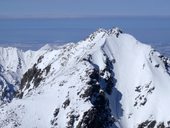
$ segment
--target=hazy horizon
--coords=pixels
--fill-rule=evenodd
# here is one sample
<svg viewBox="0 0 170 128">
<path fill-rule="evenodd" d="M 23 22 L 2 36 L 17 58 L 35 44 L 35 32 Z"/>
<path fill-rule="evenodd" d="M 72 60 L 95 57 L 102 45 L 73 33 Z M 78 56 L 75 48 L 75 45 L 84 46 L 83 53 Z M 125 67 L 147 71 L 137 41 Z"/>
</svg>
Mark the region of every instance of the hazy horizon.
<svg viewBox="0 0 170 128">
<path fill-rule="evenodd" d="M 159 50 L 163 53 L 166 53 L 166 55 L 170 56 L 169 47 L 170 49 L 170 37 L 169 39 L 170 31 L 170 25 L 169 27 L 170 18 L 164 17 L 119 17 L 106 18 L 97 17 L 99 18 L 92 17 L 90 18 L 72 18 L 42 19 L 6 19 L 0 20 L 0 46 L 6 47 L 11 46 L 27 50 L 29 49 L 36 50 L 43 46 L 44 44 L 49 43 L 58 45 L 71 42 L 77 42 L 84 39 L 99 28 L 109 29 L 113 27 L 119 27 L 123 32 L 131 34 L 138 40 L 144 43 L 147 43 L 151 45 L 155 48 Z"/>
<path fill-rule="evenodd" d="M 139 40 L 145 43 L 149 43 L 153 45 L 157 44 L 159 49 L 159 45 L 162 44 L 164 51 L 168 51 L 169 44 L 170 40 L 169 36 L 170 34 L 170 27 L 169 23 L 170 19 L 170 1 L 166 0 L 162 1 L 163 0 L 142 0 L 144 1 L 129 0 L 123 1 L 119 0 L 106 0 L 108 1 L 100 0 L 101 1 L 95 0 L 91 1 L 91 0 L 82 1 L 78 0 L 54 0 L 50 1 L 44 0 L 12 0 L 14 1 L 8 0 L 3 1 L 1 0 L 0 3 L 0 46 L 18 46 L 23 43 L 22 47 L 27 48 L 40 47 L 40 45 L 51 42 L 51 43 L 76 42 L 85 38 L 91 33 L 95 31 L 99 28 L 104 28 L 108 29 L 114 27 L 118 27 L 122 29 L 126 32 L 131 34 Z"/>
</svg>

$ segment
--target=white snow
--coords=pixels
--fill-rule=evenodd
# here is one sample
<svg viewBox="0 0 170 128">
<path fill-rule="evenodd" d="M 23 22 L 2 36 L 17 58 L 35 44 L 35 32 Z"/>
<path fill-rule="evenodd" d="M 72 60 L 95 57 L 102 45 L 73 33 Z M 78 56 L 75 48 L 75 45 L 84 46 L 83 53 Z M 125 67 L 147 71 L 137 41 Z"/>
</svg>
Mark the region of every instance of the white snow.
<svg viewBox="0 0 170 128">
<path fill-rule="evenodd" d="M 31 84 L 30 88 L 25 91 L 23 99 L 15 99 L 10 103 L 4 104 L 0 106 L 0 128 L 9 128 L 14 127 L 15 123 L 19 128 L 46 128 L 51 127 L 51 121 L 54 117 L 53 114 L 56 108 L 60 108 L 57 121 L 59 128 L 65 128 L 69 120 L 68 115 L 73 113 L 79 115 L 79 119 L 74 122 L 74 128 L 82 118 L 84 112 L 90 109 L 92 105 L 89 101 L 85 102 L 85 100 L 78 95 L 78 93 L 83 94 L 88 85 L 87 84 L 89 77 L 86 72 L 93 69 L 93 66 L 97 66 L 101 72 L 106 66 L 106 56 L 112 61 L 115 60 L 115 64 L 113 61 L 113 67 L 114 77 L 117 81 L 113 91 L 111 95 L 107 95 L 112 113 L 118 122 L 118 127 L 125 128 L 135 128 L 139 124 L 148 120 L 156 120 L 157 123 L 170 121 L 170 111 L 169 107 L 170 103 L 170 76 L 167 72 L 167 70 L 163 62 L 160 58 L 159 53 L 154 51 L 150 46 L 141 43 L 132 36 L 128 34 L 122 33 L 117 38 L 118 28 L 112 29 L 112 33 L 110 33 L 111 30 L 106 30 L 100 29 L 84 41 L 79 42 L 75 44 L 71 43 L 54 49 L 51 46 L 47 45 L 37 51 L 28 51 L 24 52 L 15 48 L 0 48 L 0 65 L 2 66 L 0 80 L 2 81 L 6 80 L 10 83 L 16 83 L 12 80 L 20 80 L 25 72 L 36 63 L 38 69 L 44 69 L 49 65 L 51 65 L 50 71 L 47 75 L 43 75 L 44 79 L 41 81 L 40 85 L 36 88 Z M 62 107 L 65 100 L 70 99 L 69 107 L 64 108 Z M 39 56 L 43 56 L 41 62 L 37 63 Z M 141 91 L 134 91 L 139 87 Z M 89 60 L 93 65 L 83 59 Z M 104 77 L 111 75 L 106 73 Z M 160 67 L 155 67 L 158 63 Z M 0 93 L 1 91 L 1 85 L 0 87 Z"/>
</svg>

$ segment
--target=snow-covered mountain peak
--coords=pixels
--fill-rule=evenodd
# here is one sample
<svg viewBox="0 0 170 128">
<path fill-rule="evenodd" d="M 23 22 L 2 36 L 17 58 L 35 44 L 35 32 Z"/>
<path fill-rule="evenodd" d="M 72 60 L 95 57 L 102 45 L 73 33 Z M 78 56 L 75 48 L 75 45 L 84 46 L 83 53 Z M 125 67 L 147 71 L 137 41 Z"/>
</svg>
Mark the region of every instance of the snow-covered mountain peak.
<svg viewBox="0 0 170 128">
<path fill-rule="evenodd" d="M 19 62 L 15 60 L 19 58 L 17 57 L 20 56 L 22 52 L 22 51 L 16 48 L 9 47 L 5 48 L 2 48 L 1 46 L 0 51 L 0 56 L 1 54 L 0 59 L 0 63 L 6 70 L 10 70 L 9 69 L 15 72 L 17 72 L 18 68 L 17 69 L 18 64 L 16 63 Z"/>
<path fill-rule="evenodd" d="M 110 30 L 100 29 L 90 35 L 88 39 L 77 43 L 71 43 L 55 48 L 47 45 L 37 51 L 29 51 L 23 52 L 17 49 L 17 54 L 6 50 L 1 52 L 0 71 L 0 94 L 3 105 L 0 106 L 0 125 L 2 128 L 11 127 L 31 127 L 31 128 L 35 127 L 78 128 L 142 128 L 146 127 L 150 128 L 159 127 L 168 127 L 170 124 L 170 117 L 168 113 L 170 113 L 168 106 L 170 103 L 169 97 L 170 87 L 170 60 L 159 53 L 147 45 L 141 43 L 132 36 L 123 32 L 118 28 L 114 28 Z M 20 64 L 21 66 L 16 70 L 7 70 L 5 67 L 10 63 L 13 68 Z M 11 103 L 4 104 L 6 101 L 10 101 Z M 14 62 L 10 61 L 11 58 Z M 17 59 L 21 61 L 16 61 Z"/>
<path fill-rule="evenodd" d="M 49 44 L 44 45 L 42 48 L 38 49 L 40 50 L 52 50 L 54 48 Z"/>
<path fill-rule="evenodd" d="M 117 37 L 120 35 L 118 34 L 124 33 L 118 28 L 116 27 L 108 30 L 101 28 L 100 28 L 89 36 L 86 40 L 91 41 L 93 41 L 97 38 L 104 38 L 104 37 L 112 35 L 113 37 L 113 35 Z"/>
</svg>

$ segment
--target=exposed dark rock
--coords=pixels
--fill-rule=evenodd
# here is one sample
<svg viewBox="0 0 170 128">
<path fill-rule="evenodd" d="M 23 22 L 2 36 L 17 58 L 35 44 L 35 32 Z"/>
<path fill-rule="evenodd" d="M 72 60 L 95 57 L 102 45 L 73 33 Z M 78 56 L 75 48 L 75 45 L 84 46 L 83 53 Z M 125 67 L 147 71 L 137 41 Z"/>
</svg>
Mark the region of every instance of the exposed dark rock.
<svg viewBox="0 0 170 128">
<path fill-rule="evenodd" d="M 45 68 L 46 74 L 47 75 L 48 74 L 51 68 L 51 65 L 49 65 Z"/>
<path fill-rule="evenodd" d="M 137 92 L 141 92 L 141 86 L 137 86 L 135 90 Z"/>
<path fill-rule="evenodd" d="M 155 67 L 157 68 L 161 65 L 158 64 L 156 64 Z"/>
<path fill-rule="evenodd" d="M 164 122 L 160 123 L 157 127 L 158 128 L 165 128 Z"/>
<path fill-rule="evenodd" d="M 73 128 L 74 127 L 75 117 L 74 115 L 70 115 L 70 119 L 67 123 L 67 127 L 65 128 Z"/>
<path fill-rule="evenodd" d="M 56 108 L 53 114 L 54 118 L 55 119 L 51 120 L 51 125 L 55 126 L 54 127 L 58 125 L 58 122 L 57 124 L 58 117 L 57 117 L 60 109 L 58 108 Z"/>
<path fill-rule="evenodd" d="M 92 98 L 94 93 L 98 94 L 97 93 L 99 92 L 100 88 L 99 84 L 92 83 L 93 85 L 94 86 L 89 86 L 85 91 L 84 93 L 79 96 L 83 98 L 89 97 Z M 88 82 L 88 84 L 89 84 L 89 83 Z M 90 82 L 90 84 L 91 84 L 91 83 Z"/>
<path fill-rule="evenodd" d="M 115 120 L 110 116 L 106 115 L 110 112 L 106 112 L 108 111 L 104 109 L 99 109 L 94 107 L 92 108 L 86 112 L 84 113 L 83 118 L 79 123 L 77 126 L 77 128 L 104 128 L 112 126 Z"/>
<path fill-rule="evenodd" d="M 104 70 L 105 72 L 109 72 L 110 76 L 106 76 L 108 77 L 104 79 L 106 83 L 106 87 L 105 90 L 109 95 L 112 93 L 113 85 L 114 87 L 116 82 L 117 82 L 115 78 L 114 79 L 114 74 L 112 70 L 113 70 L 113 66 L 111 61 L 110 61 L 108 57 L 106 57 L 106 68 Z"/>
<path fill-rule="evenodd" d="M 136 87 L 135 91 L 137 91 L 135 92 L 140 94 L 134 99 L 136 100 L 134 104 L 135 108 L 137 105 L 139 107 L 140 106 L 144 106 L 147 102 L 148 98 L 150 95 L 151 94 L 152 94 L 155 89 L 155 86 L 151 86 L 152 82 L 151 80 L 150 82 L 144 85 L 145 86 L 141 86 L 141 85 Z M 144 95 L 141 95 L 142 94 Z"/>
<path fill-rule="evenodd" d="M 168 126 L 170 126 L 170 121 L 167 122 Z"/>
<path fill-rule="evenodd" d="M 34 86 L 35 84 L 36 88 L 42 79 L 41 74 L 42 76 L 42 73 L 40 69 L 37 69 L 36 64 L 33 64 L 35 65 L 24 74 L 22 79 L 21 80 L 20 90 L 22 90 L 26 85 L 26 89 L 27 89 L 30 87 L 30 83 L 33 79 Z"/>
<path fill-rule="evenodd" d="M 166 70 L 169 75 L 170 75 L 170 62 L 169 58 L 166 57 L 162 55 L 159 56 L 159 57 L 163 62 Z"/>
<path fill-rule="evenodd" d="M 99 93 L 96 97 L 96 98 L 93 103 L 94 105 L 94 106 L 98 107 L 102 107 L 100 108 L 105 107 L 106 104 L 108 107 L 109 103 L 108 99 L 106 99 L 105 94 L 104 92 L 101 93 Z"/>
<path fill-rule="evenodd" d="M 99 81 L 99 71 L 96 69 L 93 70 L 93 71 L 89 76 L 92 80 Z"/>
<path fill-rule="evenodd" d="M 22 99 L 24 92 L 19 92 L 21 93 L 18 92 L 16 96 L 16 98 Z"/>
<path fill-rule="evenodd" d="M 165 128 L 164 122 L 157 124 L 156 120 L 146 120 L 146 121 L 138 125 L 138 128 L 156 128 L 154 127 L 159 128 Z"/>
<path fill-rule="evenodd" d="M 64 109 L 69 106 L 70 102 L 70 100 L 69 99 L 65 99 L 67 100 L 63 103 L 63 107 Z"/>
<path fill-rule="evenodd" d="M 112 34 L 116 35 L 117 39 L 122 32 L 123 34 L 123 31 L 118 28 L 112 28 L 114 29 L 110 29 L 108 32 L 108 34 Z"/>
<path fill-rule="evenodd" d="M 53 118 L 55 119 L 51 120 L 51 125 L 53 125 L 55 127 L 58 125 L 57 120 L 59 118 Z"/>
<path fill-rule="evenodd" d="M 135 101 L 134 106 L 137 106 L 138 103 Z"/>
<path fill-rule="evenodd" d="M 153 90 L 156 88 L 154 87 L 153 87 L 149 89 L 147 93 L 153 93 Z"/>
<path fill-rule="evenodd" d="M 116 79 L 114 83 L 114 74 L 112 73 L 113 65 L 112 67 L 112 63 L 107 57 L 106 62 L 106 68 L 102 71 L 100 72 L 96 65 L 92 63 L 92 66 L 93 64 L 95 68 L 90 74 L 87 72 L 91 80 L 86 83 L 89 85 L 87 89 L 85 90 L 83 94 L 80 95 L 80 97 L 85 98 L 87 98 L 87 100 L 90 100 L 93 106 L 92 108 L 85 112 L 82 119 L 77 126 L 77 128 L 104 128 L 114 126 L 115 120 L 111 113 L 111 109 L 109 107 L 109 101 L 107 98 L 105 93 L 110 94 L 112 93 L 112 88 L 113 88 L 116 81 Z M 104 75 L 106 72 L 110 74 L 110 75 L 107 76 L 105 78 Z M 88 62 L 90 62 L 91 63 L 89 59 Z"/>
<path fill-rule="evenodd" d="M 44 79 L 42 75 L 44 73 L 47 75 L 49 73 L 51 66 L 52 65 L 49 65 L 45 68 L 42 70 L 37 68 L 37 64 L 34 64 L 32 68 L 28 69 L 28 70 L 23 76 L 21 80 L 20 89 L 22 94 L 19 94 L 16 96 L 22 98 L 24 91 L 23 93 L 24 89 L 23 91 L 24 87 L 25 89 L 29 89 L 29 88 L 31 84 L 31 82 L 33 83 L 34 87 L 35 88 L 39 86 L 40 82 Z M 37 63 L 40 63 L 42 60 L 43 56 L 42 56 L 38 59 Z"/>
<path fill-rule="evenodd" d="M 42 55 L 38 58 L 37 63 L 41 63 L 43 58 L 45 57 Z"/>
<path fill-rule="evenodd" d="M 150 56 L 149 59 L 152 64 L 152 60 Z"/>
<path fill-rule="evenodd" d="M 18 58 L 18 64 L 17 69 L 21 69 L 22 67 L 21 58 Z"/>
<path fill-rule="evenodd" d="M 53 115 L 55 116 L 53 117 L 57 117 L 60 109 L 58 108 L 56 108 Z"/>
<path fill-rule="evenodd" d="M 86 112 L 84 113 L 83 118 L 79 123 L 77 126 L 77 128 L 105 128 L 113 126 L 113 124 L 115 121 L 116 120 L 112 117 L 111 117 L 110 113 L 109 115 L 107 114 L 111 112 L 109 110 L 108 112 L 109 108 L 108 110 L 106 109 L 99 109 L 95 107 L 92 108 Z"/>
<path fill-rule="evenodd" d="M 146 120 L 146 121 L 138 125 L 138 128 L 143 128 L 147 126 L 152 122 L 148 120 Z"/>
<path fill-rule="evenodd" d="M 140 105 L 144 105 L 143 106 L 146 104 L 147 100 L 145 97 L 144 100 Z"/>
<path fill-rule="evenodd" d="M 68 82 L 64 80 L 58 85 L 61 86 L 62 86 L 66 83 Z"/>
<path fill-rule="evenodd" d="M 156 124 L 156 123 L 155 119 L 154 121 L 150 121 L 152 122 L 148 125 L 148 128 L 154 128 Z"/>
<path fill-rule="evenodd" d="M 116 60 L 114 59 L 113 58 L 111 62 L 113 63 L 116 63 Z"/>
<path fill-rule="evenodd" d="M 79 115 L 76 115 L 72 114 L 70 115 L 69 116 L 69 121 L 67 123 L 67 127 L 65 128 L 74 128 L 74 123 L 77 119 L 78 121 Z"/>
</svg>

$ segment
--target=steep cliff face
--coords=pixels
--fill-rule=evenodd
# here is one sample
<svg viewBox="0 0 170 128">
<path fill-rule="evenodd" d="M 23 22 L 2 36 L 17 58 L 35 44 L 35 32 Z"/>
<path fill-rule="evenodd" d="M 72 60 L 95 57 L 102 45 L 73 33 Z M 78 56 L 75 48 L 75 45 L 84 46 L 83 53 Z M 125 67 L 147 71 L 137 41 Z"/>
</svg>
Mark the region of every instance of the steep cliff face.
<svg viewBox="0 0 170 128">
<path fill-rule="evenodd" d="M 0 107 L 0 125 L 2 128 L 13 127 L 29 128 L 35 127 L 72 128 L 142 128 L 146 127 L 150 128 L 159 127 L 168 127 L 170 124 L 170 111 L 168 107 L 170 103 L 169 97 L 170 87 L 170 60 L 151 48 L 150 46 L 143 44 L 130 35 L 124 33 L 117 28 L 115 28 L 108 30 L 100 29 L 89 36 L 86 40 L 76 43 L 77 44 L 72 43 L 55 48 L 48 47 L 46 46 L 35 52 L 30 51 L 24 52 L 20 51 L 18 55 L 18 61 L 13 66 L 20 65 L 18 69 L 6 71 L 7 63 L 11 63 L 9 58 L 9 62 L 1 61 L 1 68 L 0 84 L 2 88 L 1 90 L 2 104 Z M 4 99 L 7 96 L 13 96 L 9 98 L 7 97 L 11 103 L 6 103 Z M 13 76 L 19 76 L 7 79 L 6 76 L 11 77 L 10 71 L 13 71 Z M 4 90 L 5 85 L 12 88 Z M 10 74 L 5 76 L 5 71 Z M 15 84 L 10 81 L 11 80 L 15 80 Z"/>
</svg>

